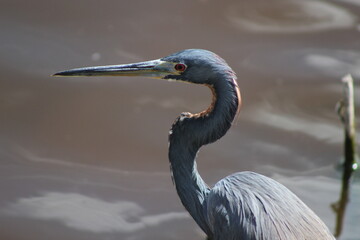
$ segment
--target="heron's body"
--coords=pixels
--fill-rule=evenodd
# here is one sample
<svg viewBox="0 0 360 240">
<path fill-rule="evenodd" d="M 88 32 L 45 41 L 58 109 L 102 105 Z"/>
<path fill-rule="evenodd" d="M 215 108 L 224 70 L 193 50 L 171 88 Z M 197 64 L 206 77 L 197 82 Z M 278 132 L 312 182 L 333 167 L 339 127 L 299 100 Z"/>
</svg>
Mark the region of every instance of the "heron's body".
<svg viewBox="0 0 360 240">
<path fill-rule="evenodd" d="M 250 172 L 240 172 L 227 177 L 221 180 L 212 188 L 206 185 L 197 170 L 196 156 L 201 146 L 211 143 L 224 136 L 231 125 L 240 107 L 241 99 L 234 72 L 225 61 L 212 52 L 196 49 L 189 49 L 171 55 L 162 59 L 135 64 L 77 69 L 55 74 L 60 76 L 124 75 L 128 76 L 137 75 L 179 80 L 209 86 L 214 96 L 211 106 L 206 110 L 198 114 L 182 113 L 173 124 L 169 138 L 169 158 L 174 182 L 181 201 L 190 214 L 210 239 L 222 240 L 317 240 L 334 239 L 324 223 L 297 197 L 283 185 L 265 176 Z"/>
<path fill-rule="evenodd" d="M 245 239 L 262 239 L 273 240 L 277 239 L 296 240 L 302 239 L 307 240 L 334 239 L 324 224 L 311 209 L 306 206 L 300 199 L 284 186 L 272 179 L 256 173 L 250 172 L 240 172 L 227 177 L 218 182 L 210 192 L 206 202 L 208 211 L 207 216 L 209 226 L 211 226 L 211 233 L 215 240 L 226 239 L 232 240 Z"/>
</svg>

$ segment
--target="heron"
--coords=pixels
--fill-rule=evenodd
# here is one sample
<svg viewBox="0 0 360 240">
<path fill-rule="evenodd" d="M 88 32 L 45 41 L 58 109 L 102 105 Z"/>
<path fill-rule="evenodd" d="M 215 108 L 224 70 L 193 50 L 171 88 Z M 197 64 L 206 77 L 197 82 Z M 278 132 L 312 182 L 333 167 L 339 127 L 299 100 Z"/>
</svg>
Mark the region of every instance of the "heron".
<svg viewBox="0 0 360 240">
<path fill-rule="evenodd" d="M 198 113 L 183 112 L 175 120 L 169 132 L 169 148 L 168 155 L 172 179 L 182 204 L 209 239 L 218 240 L 319 240 L 335 239 L 321 219 L 303 202 L 296 195 L 283 185 L 268 177 L 254 172 L 246 171 L 236 173 L 224 178 L 211 187 L 205 183 L 198 171 L 196 159 L 198 151 L 203 146 L 215 142 L 226 134 L 240 110 L 241 102 L 241 97 L 236 75 L 230 66 L 220 57 L 211 51 L 199 49 L 187 49 L 156 60 L 127 64 L 77 68 L 56 73 L 55 76 L 138 76 L 179 81 L 207 86 L 212 92 L 212 102 L 206 110 Z"/>
</svg>

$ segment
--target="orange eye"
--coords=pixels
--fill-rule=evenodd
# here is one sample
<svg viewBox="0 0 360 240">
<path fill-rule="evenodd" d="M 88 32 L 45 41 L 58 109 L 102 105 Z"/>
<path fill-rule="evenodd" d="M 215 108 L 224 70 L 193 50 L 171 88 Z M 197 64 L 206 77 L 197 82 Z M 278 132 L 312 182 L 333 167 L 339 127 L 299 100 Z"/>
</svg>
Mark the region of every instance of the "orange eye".
<svg viewBox="0 0 360 240">
<path fill-rule="evenodd" d="M 176 70 L 180 72 L 182 72 L 186 70 L 186 65 L 184 64 L 177 64 L 174 66 L 175 70 Z"/>
</svg>

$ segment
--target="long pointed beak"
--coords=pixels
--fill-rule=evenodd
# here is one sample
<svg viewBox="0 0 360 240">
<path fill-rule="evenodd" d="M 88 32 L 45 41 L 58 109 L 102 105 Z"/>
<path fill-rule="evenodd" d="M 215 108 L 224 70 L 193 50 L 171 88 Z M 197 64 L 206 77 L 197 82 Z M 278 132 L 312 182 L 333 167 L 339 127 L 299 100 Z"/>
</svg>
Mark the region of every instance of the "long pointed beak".
<svg viewBox="0 0 360 240">
<path fill-rule="evenodd" d="M 174 68 L 175 63 L 164 61 L 159 59 L 155 60 L 129 64 L 115 65 L 102 66 L 79 68 L 73 69 L 60 72 L 54 74 L 53 76 L 141 76 L 157 78 L 162 78 L 168 75 L 177 75 L 178 73 Z"/>
</svg>

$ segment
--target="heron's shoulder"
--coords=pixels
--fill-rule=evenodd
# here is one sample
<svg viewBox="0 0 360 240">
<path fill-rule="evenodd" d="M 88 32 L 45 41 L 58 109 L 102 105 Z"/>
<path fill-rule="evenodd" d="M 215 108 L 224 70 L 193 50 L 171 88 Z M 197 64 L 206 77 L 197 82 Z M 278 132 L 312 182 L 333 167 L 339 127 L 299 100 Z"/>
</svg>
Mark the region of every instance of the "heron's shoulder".
<svg viewBox="0 0 360 240">
<path fill-rule="evenodd" d="M 261 205 L 268 202 L 275 202 L 279 204 L 286 200 L 297 204 L 302 205 L 301 201 L 298 197 L 282 184 L 268 177 L 254 172 L 245 171 L 230 175 L 217 182 L 210 192 L 209 197 L 210 202 L 214 201 L 217 202 L 224 200 L 229 204 L 232 204 L 237 207 L 244 207 L 238 204 L 244 202 L 256 202 Z M 232 199 L 229 203 L 228 199 Z"/>
<path fill-rule="evenodd" d="M 272 179 L 261 174 L 249 171 L 243 171 L 245 172 L 241 172 L 235 173 L 226 177 L 222 179 L 218 182 L 215 185 L 213 189 L 216 190 L 223 189 L 221 188 L 236 187 L 241 188 L 241 189 L 249 187 L 268 187 L 281 186 L 281 188 L 285 188 L 283 185 Z"/>
</svg>

